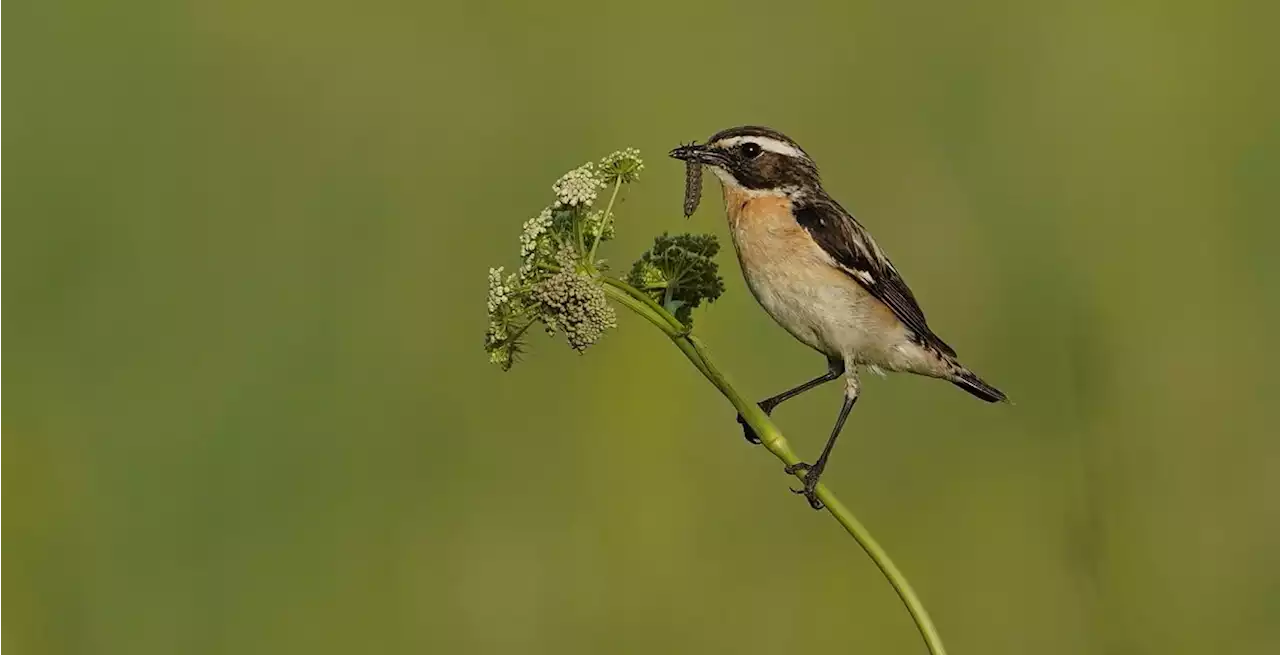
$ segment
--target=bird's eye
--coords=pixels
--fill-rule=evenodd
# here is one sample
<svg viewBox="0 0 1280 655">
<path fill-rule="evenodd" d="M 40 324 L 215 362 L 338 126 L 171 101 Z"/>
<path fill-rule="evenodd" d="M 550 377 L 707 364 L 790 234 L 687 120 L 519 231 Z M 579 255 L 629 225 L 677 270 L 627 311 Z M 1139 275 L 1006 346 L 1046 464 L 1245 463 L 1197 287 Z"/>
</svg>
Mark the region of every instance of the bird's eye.
<svg viewBox="0 0 1280 655">
<path fill-rule="evenodd" d="M 741 151 L 744 157 L 751 159 L 758 157 L 762 153 L 762 149 L 758 144 L 749 142 L 741 145 Z"/>
</svg>

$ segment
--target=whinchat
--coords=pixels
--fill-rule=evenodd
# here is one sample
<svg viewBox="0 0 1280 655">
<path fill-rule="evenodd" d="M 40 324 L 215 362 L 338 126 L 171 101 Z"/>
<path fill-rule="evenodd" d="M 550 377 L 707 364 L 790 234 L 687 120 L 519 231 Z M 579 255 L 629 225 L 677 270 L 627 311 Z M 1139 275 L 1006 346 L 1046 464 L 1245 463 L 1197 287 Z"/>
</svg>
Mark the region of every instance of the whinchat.
<svg viewBox="0 0 1280 655">
<path fill-rule="evenodd" d="M 707 166 L 720 181 L 732 240 L 748 287 L 765 311 L 794 337 L 827 357 L 827 373 L 758 403 L 767 414 L 783 402 L 843 375 L 845 383 L 843 403 L 831 433 L 817 461 L 788 468 L 790 474 L 805 472 L 802 492 L 814 508 L 822 508 L 814 491 L 828 461 L 833 446 L 860 392 L 859 366 L 880 371 L 906 372 L 947 380 L 986 402 L 1004 401 L 1006 396 L 958 362 L 955 351 L 931 330 L 920 307 L 901 275 L 864 227 L 824 190 L 814 161 L 796 142 L 774 129 L 744 125 L 718 132 L 703 145 L 680 146 L 669 154 L 693 167 Z M 757 444 L 759 438 L 742 422 L 747 438 Z"/>
</svg>

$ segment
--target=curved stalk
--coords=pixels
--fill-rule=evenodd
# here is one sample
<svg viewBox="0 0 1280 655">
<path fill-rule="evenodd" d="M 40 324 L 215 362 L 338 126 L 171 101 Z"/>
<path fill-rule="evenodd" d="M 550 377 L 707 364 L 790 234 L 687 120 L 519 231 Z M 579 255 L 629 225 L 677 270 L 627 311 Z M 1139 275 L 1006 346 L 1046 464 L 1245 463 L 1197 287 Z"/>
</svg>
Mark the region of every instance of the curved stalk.
<svg viewBox="0 0 1280 655">
<path fill-rule="evenodd" d="M 589 265 L 594 266 L 595 260 L 595 253 L 610 220 L 612 215 L 612 211 L 620 190 L 622 179 L 618 178 L 615 182 L 611 196 L 600 222 L 595 232 L 592 244 L 588 254 L 587 261 Z"/>
<path fill-rule="evenodd" d="M 647 295 L 621 280 L 604 276 L 604 290 L 611 298 L 644 318 L 666 334 L 689 360 L 729 401 L 761 440 L 766 449 L 787 466 L 801 462 L 783 435 L 756 403 L 745 399 L 713 363 L 704 344 L 668 312 Z M 877 566 L 904 604 L 932 655 L 945 655 L 945 647 L 928 613 L 905 577 L 866 528 L 854 515 L 825 485 L 820 483 L 814 490 L 826 509 L 855 540 Z M 797 473 L 796 477 L 803 479 L 803 473 Z"/>
<path fill-rule="evenodd" d="M 705 377 L 712 379 L 714 374 L 692 348 L 685 337 L 686 333 L 682 326 L 676 327 L 671 324 L 680 325 L 673 317 L 650 299 L 650 303 L 657 308 L 657 311 L 618 286 L 630 286 L 614 279 L 615 284 L 607 284 L 602 287 L 608 296 L 647 320 L 673 340 Z M 666 318 L 660 314 L 667 314 Z"/>
<path fill-rule="evenodd" d="M 681 334 L 688 332 L 687 327 L 677 319 L 660 304 L 655 301 L 652 297 L 627 283 L 619 279 L 603 275 L 601 279 L 606 285 L 622 291 L 631 297 L 641 302 L 662 318 L 666 324 Z"/>
</svg>

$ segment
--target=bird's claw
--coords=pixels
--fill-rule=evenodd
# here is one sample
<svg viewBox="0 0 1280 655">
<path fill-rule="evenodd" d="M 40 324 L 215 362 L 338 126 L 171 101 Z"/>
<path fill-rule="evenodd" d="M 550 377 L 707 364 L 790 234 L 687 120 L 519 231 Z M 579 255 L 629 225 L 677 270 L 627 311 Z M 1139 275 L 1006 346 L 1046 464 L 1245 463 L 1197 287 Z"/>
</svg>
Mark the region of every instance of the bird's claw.
<svg viewBox="0 0 1280 655">
<path fill-rule="evenodd" d="M 804 462 L 794 464 L 788 465 L 783 470 L 789 475 L 794 475 L 804 472 L 803 487 L 799 489 L 790 488 L 790 492 L 800 495 L 804 495 L 812 508 L 819 511 L 825 507 L 816 495 L 816 486 L 822 471 Z"/>
<path fill-rule="evenodd" d="M 745 438 L 749 444 L 757 445 L 761 443 L 760 438 L 746 421 L 740 413 L 735 420 L 742 426 L 744 439 Z"/>
<path fill-rule="evenodd" d="M 742 415 L 738 413 L 736 420 L 743 428 L 744 437 L 750 444 L 757 445 L 761 443 L 761 440 Z M 767 416 L 770 415 L 776 404 L 771 404 L 763 401 L 757 404 Z"/>
<path fill-rule="evenodd" d="M 817 498 L 816 494 L 813 490 L 797 489 L 791 489 L 792 493 L 801 494 L 805 496 L 812 509 L 817 510 L 822 510 L 826 506 Z"/>
</svg>

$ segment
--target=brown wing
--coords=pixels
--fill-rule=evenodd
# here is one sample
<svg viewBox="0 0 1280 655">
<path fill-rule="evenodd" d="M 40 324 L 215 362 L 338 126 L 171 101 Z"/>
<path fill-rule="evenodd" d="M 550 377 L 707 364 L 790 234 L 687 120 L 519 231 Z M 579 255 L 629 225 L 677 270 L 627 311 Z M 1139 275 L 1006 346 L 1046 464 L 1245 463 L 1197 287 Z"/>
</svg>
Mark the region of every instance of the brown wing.
<svg viewBox="0 0 1280 655">
<path fill-rule="evenodd" d="M 923 312 L 908 286 L 866 230 L 834 200 L 824 195 L 797 200 L 793 208 L 798 222 L 850 277 L 857 281 L 875 297 L 886 304 L 894 313 L 923 343 L 951 356 L 955 356 L 955 351 L 930 330 Z"/>
</svg>

